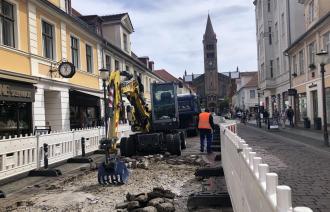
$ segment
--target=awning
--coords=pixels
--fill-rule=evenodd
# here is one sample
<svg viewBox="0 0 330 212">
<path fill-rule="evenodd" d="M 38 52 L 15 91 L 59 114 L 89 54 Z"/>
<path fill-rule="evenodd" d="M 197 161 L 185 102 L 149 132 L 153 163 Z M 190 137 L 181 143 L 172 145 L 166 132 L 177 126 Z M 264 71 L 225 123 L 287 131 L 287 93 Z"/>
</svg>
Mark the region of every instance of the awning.
<svg viewBox="0 0 330 212">
<path fill-rule="evenodd" d="M 97 92 L 88 91 L 79 89 L 72 89 L 69 91 L 74 91 L 82 93 L 93 96 L 101 98 L 103 98 L 103 94 L 104 96 L 103 92 L 100 91 L 100 92 L 95 91 Z"/>
</svg>

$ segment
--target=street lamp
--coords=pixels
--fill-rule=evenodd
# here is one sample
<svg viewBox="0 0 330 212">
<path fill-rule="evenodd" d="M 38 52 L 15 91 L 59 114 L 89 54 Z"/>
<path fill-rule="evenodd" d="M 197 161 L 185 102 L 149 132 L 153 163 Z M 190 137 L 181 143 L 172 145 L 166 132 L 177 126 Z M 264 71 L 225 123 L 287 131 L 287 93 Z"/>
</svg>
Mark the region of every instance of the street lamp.
<svg viewBox="0 0 330 212">
<path fill-rule="evenodd" d="M 106 89 L 106 82 L 109 78 L 110 70 L 104 69 L 104 68 L 99 70 L 100 74 L 100 78 L 102 79 L 103 83 L 104 100 L 104 118 L 105 134 L 105 138 L 107 138 L 108 129 L 108 125 L 107 121 L 108 123 L 107 109 L 106 111 L 107 106 Z"/>
<path fill-rule="evenodd" d="M 324 76 L 325 70 L 325 66 L 329 61 L 329 59 L 328 52 L 323 50 L 321 52 L 316 54 L 316 63 L 319 64 L 320 64 L 321 71 L 322 87 L 322 94 L 323 112 L 323 122 L 324 140 L 324 144 L 325 146 L 329 146 L 328 136 L 327 123 L 326 103 L 325 82 Z"/>
</svg>

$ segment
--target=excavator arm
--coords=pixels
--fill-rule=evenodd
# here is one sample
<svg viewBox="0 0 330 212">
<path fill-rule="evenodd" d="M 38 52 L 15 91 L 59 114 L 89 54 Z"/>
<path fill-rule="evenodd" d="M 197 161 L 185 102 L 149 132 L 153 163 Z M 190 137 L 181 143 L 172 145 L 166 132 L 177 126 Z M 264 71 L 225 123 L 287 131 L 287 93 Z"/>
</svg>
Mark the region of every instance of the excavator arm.
<svg viewBox="0 0 330 212">
<path fill-rule="evenodd" d="M 109 97 L 110 119 L 108 127 L 108 139 L 118 139 L 117 136 L 118 129 L 120 118 L 120 114 L 123 108 L 123 102 L 122 97 L 126 96 L 133 108 L 132 112 L 133 120 L 132 129 L 135 131 L 140 131 L 146 133 L 150 131 L 151 127 L 151 114 L 148 109 L 142 95 L 143 93 L 141 90 L 141 84 L 140 80 L 135 80 L 130 73 L 123 71 L 114 71 L 110 74 L 108 90 Z M 122 81 L 122 76 L 126 78 Z"/>
</svg>

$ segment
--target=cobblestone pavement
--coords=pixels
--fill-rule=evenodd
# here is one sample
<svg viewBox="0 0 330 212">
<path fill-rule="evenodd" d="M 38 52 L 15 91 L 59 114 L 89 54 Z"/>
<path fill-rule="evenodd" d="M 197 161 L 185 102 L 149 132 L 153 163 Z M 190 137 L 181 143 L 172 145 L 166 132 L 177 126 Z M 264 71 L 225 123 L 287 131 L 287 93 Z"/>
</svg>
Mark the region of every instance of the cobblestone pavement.
<svg viewBox="0 0 330 212">
<path fill-rule="evenodd" d="M 321 149 L 299 142 L 300 138 L 295 140 L 295 139 L 286 137 L 285 134 L 275 134 L 250 126 L 239 124 L 238 129 L 238 133 L 254 150 L 257 154 L 263 158 L 263 162 L 269 164 L 271 172 L 276 172 L 279 176 L 279 184 L 291 186 L 292 192 L 292 196 L 293 206 L 304 206 L 309 207 L 315 212 L 330 212 L 330 153 Z"/>
</svg>

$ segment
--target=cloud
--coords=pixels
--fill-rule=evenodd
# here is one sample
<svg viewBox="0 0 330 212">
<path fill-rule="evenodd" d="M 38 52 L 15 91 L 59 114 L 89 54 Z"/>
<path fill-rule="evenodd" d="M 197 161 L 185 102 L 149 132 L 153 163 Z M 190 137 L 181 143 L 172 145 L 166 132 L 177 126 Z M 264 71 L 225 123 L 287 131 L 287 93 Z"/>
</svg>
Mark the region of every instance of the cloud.
<svg viewBox="0 0 330 212">
<path fill-rule="evenodd" d="M 182 76 L 185 69 L 190 73 L 203 73 L 203 47 L 202 40 L 206 25 L 208 11 L 211 16 L 213 27 L 217 35 L 218 41 L 218 57 L 219 71 L 234 71 L 238 65 L 241 70 L 256 70 L 257 65 L 256 52 L 255 24 L 254 7 L 251 1 L 241 0 L 160 0 L 79 0 L 73 0 L 73 7 L 84 15 L 95 14 L 102 15 L 128 12 L 132 21 L 135 31 L 131 36 L 132 48 L 134 52 L 141 56 L 149 56 L 151 60 L 155 60 L 155 68 L 159 69 L 163 68 L 167 70 L 177 77 Z"/>
</svg>

